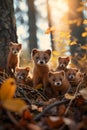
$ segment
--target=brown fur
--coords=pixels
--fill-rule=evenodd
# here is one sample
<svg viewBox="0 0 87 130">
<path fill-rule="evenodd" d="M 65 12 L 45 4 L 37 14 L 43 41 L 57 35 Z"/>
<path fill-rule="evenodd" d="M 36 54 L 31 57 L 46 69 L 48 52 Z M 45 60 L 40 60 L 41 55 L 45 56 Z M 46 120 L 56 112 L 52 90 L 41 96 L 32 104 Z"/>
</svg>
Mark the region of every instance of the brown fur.
<svg viewBox="0 0 87 130">
<path fill-rule="evenodd" d="M 55 97 L 59 95 L 64 95 L 70 86 L 70 85 L 65 75 L 65 72 L 64 71 L 54 72 L 50 71 L 48 74 L 48 79 L 50 84 L 49 85 L 46 91 L 47 96 L 51 98 Z"/>
<path fill-rule="evenodd" d="M 58 59 L 58 63 L 59 63 L 56 69 L 56 71 L 61 71 L 62 70 L 66 71 L 67 69 L 67 67 L 70 61 L 70 58 L 68 57 L 59 57 Z"/>
<path fill-rule="evenodd" d="M 48 81 L 48 76 L 49 68 L 47 64 L 50 59 L 51 55 L 51 50 L 41 51 L 37 49 L 33 49 L 32 52 L 32 56 L 35 66 L 34 64 L 33 75 L 33 86 L 35 87 L 40 83 L 42 83 L 44 88 L 45 89 L 47 85 Z"/>
<path fill-rule="evenodd" d="M 22 47 L 22 45 L 20 44 L 15 43 L 11 42 L 10 41 L 9 48 L 10 50 L 8 55 L 7 62 L 7 69 L 8 75 L 9 73 L 12 77 L 13 76 L 15 72 L 15 68 L 18 67 L 19 67 L 19 53 Z"/>
<path fill-rule="evenodd" d="M 78 85 L 79 82 L 80 74 L 77 68 L 68 68 L 66 72 L 66 76 L 71 85 L 71 86 L 75 86 Z"/>
</svg>

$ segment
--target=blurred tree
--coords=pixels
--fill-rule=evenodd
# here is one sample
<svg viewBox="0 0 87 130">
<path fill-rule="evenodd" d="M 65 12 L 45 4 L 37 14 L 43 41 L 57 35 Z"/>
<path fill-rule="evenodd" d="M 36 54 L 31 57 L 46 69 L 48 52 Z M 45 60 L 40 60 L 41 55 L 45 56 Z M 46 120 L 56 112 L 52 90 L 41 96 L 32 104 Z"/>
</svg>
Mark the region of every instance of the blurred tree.
<svg viewBox="0 0 87 130">
<path fill-rule="evenodd" d="M 79 56 L 82 56 L 83 55 L 85 51 L 81 49 L 81 47 L 80 46 L 85 44 L 86 42 L 86 41 L 85 37 L 82 37 L 82 33 L 85 32 L 84 25 L 83 24 L 83 20 L 84 20 L 82 11 L 81 4 L 82 1 L 80 0 L 69 0 L 69 19 L 71 34 L 71 41 L 75 41 L 76 39 L 77 44 L 75 45 L 70 46 L 70 50 L 72 55 L 76 55 L 75 54 Z"/>
<path fill-rule="evenodd" d="M 15 24 L 16 26 L 15 21 L 14 14 L 13 1 L 14 0 L 7 0 L 9 1 L 5 0 L 0 0 L 0 68 L 5 69 L 6 69 L 7 58 L 8 52 L 8 45 L 10 41 L 17 42 L 16 28 Z"/>
<path fill-rule="evenodd" d="M 47 12 L 48 24 L 49 28 L 52 27 L 51 18 L 51 11 L 49 3 L 49 0 L 46 1 L 47 7 Z M 53 35 L 51 30 L 50 34 L 50 38 L 52 50 L 56 49 L 54 47 Z"/>
<path fill-rule="evenodd" d="M 35 16 L 36 14 L 35 13 L 34 0 L 27 0 L 28 8 L 29 8 L 28 12 L 29 20 L 29 47 L 30 53 L 33 48 L 37 48 L 38 47 L 37 44 L 36 29 L 36 20 Z"/>
</svg>

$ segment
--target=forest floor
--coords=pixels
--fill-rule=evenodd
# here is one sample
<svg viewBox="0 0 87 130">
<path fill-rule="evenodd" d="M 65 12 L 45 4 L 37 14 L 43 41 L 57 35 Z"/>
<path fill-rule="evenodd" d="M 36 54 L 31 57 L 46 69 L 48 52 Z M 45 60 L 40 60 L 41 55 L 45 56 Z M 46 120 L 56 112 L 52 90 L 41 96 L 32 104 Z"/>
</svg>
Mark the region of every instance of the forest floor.
<svg viewBox="0 0 87 130">
<path fill-rule="evenodd" d="M 7 103 L 4 95 L 8 92 L 8 100 L 10 97 L 12 101 L 13 100 L 11 94 L 13 91 L 12 86 L 9 85 L 8 90 L 5 87 L 0 94 L 1 98 L 0 99 L 0 130 L 43 130 L 87 130 L 87 95 L 86 93 L 87 89 L 85 88 L 83 88 L 83 90 L 80 94 L 79 89 L 81 83 L 76 87 L 75 86 L 74 91 L 71 87 L 72 91 L 72 94 L 68 94 L 59 96 L 56 98 L 48 99 L 45 94 L 44 96 L 43 90 L 42 88 L 38 89 L 35 89 L 25 84 L 17 84 L 17 87 L 15 93 L 14 100 L 15 98 L 17 99 L 19 98 L 26 102 L 27 107 L 23 108 L 20 112 L 15 111 L 17 110 L 21 107 L 21 103 L 19 100 L 19 108 L 16 108 L 15 105 L 15 101 L 11 102 L 10 103 L 10 107 Z M 8 79 L 5 74 L 4 78 L 1 74 L 0 78 L 0 82 L 2 88 L 2 86 L 7 86 L 3 85 L 3 81 L 5 81 L 5 79 Z M 6 109 L 11 107 L 12 111 L 8 109 Z"/>
</svg>

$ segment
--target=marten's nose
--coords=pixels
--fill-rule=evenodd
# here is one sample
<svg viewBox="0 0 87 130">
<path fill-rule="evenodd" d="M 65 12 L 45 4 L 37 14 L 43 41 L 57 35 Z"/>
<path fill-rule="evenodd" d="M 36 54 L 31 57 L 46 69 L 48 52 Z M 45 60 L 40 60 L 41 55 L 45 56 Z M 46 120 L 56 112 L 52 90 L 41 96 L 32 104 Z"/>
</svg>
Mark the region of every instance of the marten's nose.
<svg viewBox="0 0 87 130">
<path fill-rule="evenodd" d="M 43 64 L 45 62 L 41 61 L 40 60 L 40 64 Z"/>
</svg>

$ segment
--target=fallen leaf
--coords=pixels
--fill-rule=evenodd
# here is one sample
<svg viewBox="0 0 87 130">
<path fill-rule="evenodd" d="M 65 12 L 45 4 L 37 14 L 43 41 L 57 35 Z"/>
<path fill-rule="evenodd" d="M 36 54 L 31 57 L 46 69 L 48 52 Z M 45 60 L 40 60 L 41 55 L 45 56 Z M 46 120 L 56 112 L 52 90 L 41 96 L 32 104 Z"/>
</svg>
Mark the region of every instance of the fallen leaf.
<svg viewBox="0 0 87 130">
<path fill-rule="evenodd" d="M 83 45 L 85 46 L 81 46 L 81 48 L 87 50 L 87 45 Z"/>
<path fill-rule="evenodd" d="M 4 101 L 2 105 L 3 105 L 3 107 L 11 111 L 17 112 L 21 112 L 19 113 L 23 112 L 23 109 L 24 111 L 27 107 L 28 109 L 28 107 L 24 101 L 18 98 L 11 98 L 13 99 L 8 99 Z"/>
<path fill-rule="evenodd" d="M 0 100 L 3 101 L 7 99 L 9 99 L 13 97 L 15 93 L 16 88 L 16 84 L 14 79 L 13 78 L 9 78 L 5 80 L 1 86 L 0 93 Z"/>
<path fill-rule="evenodd" d="M 87 99 L 87 88 L 85 88 L 79 91 L 82 96 L 86 101 Z"/>
<path fill-rule="evenodd" d="M 27 110 L 27 109 L 23 111 L 23 118 L 29 120 L 33 119 L 32 118 L 32 115 L 29 110 Z"/>
<path fill-rule="evenodd" d="M 73 95 L 68 94 L 70 93 L 66 93 L 65 96 L 66 99 L 71 99 L 69 100 L 75 99 L 75 96 Z"/>
<path fill-rule="evenodd" d="M 87 32 L 83 32 L 82 35 L 82 37 L 87 37 Z"/>
<path fill-rule="evenodd" d="M 53 26 L 49 28 L 45 31 L 45 34 L 49 34 L 51 31 L 53 33 L 55 31 L 55 27 Z"/>
<path fill-rule="evenodd" d="M 50 128 L 59 128 L 62 124 L 63 126 L 64 120 L 63 122 L 63 118 L 54 116 L 49 116 L 51 117 L 47 118 L 47 124 L 48 124 Z"/>
</svg>

